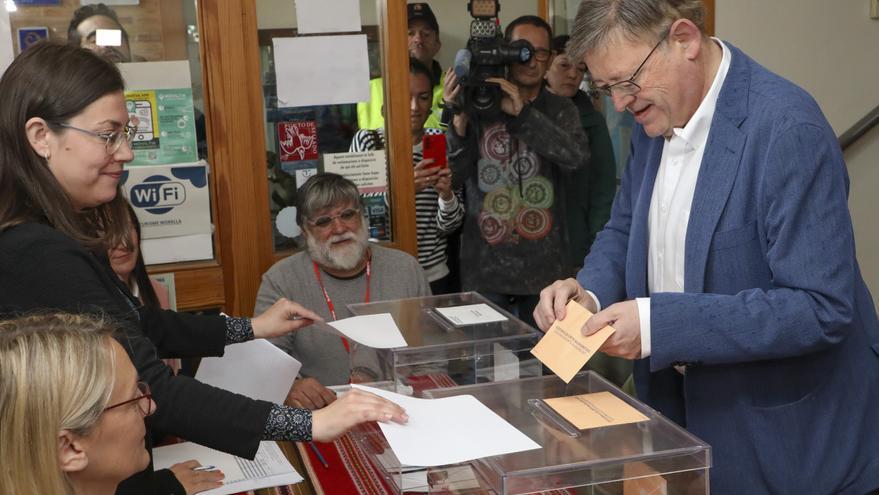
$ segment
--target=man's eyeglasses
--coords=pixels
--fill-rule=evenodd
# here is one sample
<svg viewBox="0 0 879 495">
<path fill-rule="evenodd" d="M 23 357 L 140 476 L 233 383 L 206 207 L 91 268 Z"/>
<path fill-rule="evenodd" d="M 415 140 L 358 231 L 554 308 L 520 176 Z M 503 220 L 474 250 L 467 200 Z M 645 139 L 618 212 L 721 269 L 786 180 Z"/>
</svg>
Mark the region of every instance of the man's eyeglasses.
<svg viewBox="0 0 879 495">
<path fill-rule="evenodd" d="M 535 48 L 533 52 L 533 56 L 536 61 L 540 62 L 544 62 L 548 61 L 552 53 L 550 50 L 543 48 Z"/>
<path fill-rule="evenodd" d="M 359 220 L 360 216 L 360 209 L 354 208 L 349 208 L 344 210 L 337 215 L 332 215 L 322 216 L 312 220 L 308 220 L 307 223 L 312 226 L 322 229 L 328 228 L 336 218 L 338 218 L 348 225 L 354 224 L 355 220 Z"/>
<path fill-rule="evenodd" d="M 605 96 L 610 97 L 616 94 L 622 97 L 629 96 L 636 94 L 641 90 L 641 86 L 634 82 L 647 62 L 663 41 L 665 41 L 668 35 L 667 31 L 660 39 L 637 68 L 629 79 L 609 85 L 599 86 L 590 86 L 589 92 L 594 96 Z"/>
<path fill-rule="evenodd" d="M 144 417 L 151 415 L 154 411 L 152 397 L 150 388 L 148 384 L 144 382 L 138 382 L 137 385 L 140 395 L 132 399 L 109 406 L 104 409 L 104 412 L 129 404 L 136 401 L 140 411 Z"/>
<path fill-rule="evenodd" d="M 111 132 L 95 132 L 77 127 L 61 122 L 55 122 L 54 125 L 64 128 L 74 130 L 96 137 L 105 141 L 105 146 L 106 152 L 110 155 L 115 154 L 119 149 L 124 141 L 130 145 L 136 135 L 138 123 L 137 118 L 132 118 L 122 129 Z"/>
</svg>

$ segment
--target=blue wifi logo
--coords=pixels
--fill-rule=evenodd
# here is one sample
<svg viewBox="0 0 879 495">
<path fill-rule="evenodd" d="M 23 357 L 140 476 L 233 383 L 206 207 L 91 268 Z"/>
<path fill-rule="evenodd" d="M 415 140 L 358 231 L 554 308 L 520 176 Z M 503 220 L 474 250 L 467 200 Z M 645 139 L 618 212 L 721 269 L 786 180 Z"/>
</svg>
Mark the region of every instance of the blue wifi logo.
<svg viewBox="0 0 879 495">
<path fill-rule="evenodd" d="M 133 206 L 144 209 L 153 214 L 159 215 L 164 214 L 172 210 L 176 206 L 183 204 L 186 199 L 186 191 L 184 185 L 165 176 L 161 175 L 154 175 L 147 178 L 140 184 L 133 186 L 131 190 L 130 199 Z"/>
</svg>

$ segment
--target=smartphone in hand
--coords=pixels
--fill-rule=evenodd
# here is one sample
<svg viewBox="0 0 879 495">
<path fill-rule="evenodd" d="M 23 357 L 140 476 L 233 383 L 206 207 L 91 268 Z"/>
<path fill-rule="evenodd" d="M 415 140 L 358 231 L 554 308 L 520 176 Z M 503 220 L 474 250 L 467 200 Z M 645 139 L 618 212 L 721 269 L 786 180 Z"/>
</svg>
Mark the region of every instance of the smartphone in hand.
<svg viewBox="0 0 879 495">
<path fill-rule="evenodd" d="M 433 163 L 428 166 L 432 168 L 434 167 L 447 168 L 446 139 L 444 134 L 431 135 L 425 134 L 422 140 L 423 159 L 433 159 Z"/>
</svg>

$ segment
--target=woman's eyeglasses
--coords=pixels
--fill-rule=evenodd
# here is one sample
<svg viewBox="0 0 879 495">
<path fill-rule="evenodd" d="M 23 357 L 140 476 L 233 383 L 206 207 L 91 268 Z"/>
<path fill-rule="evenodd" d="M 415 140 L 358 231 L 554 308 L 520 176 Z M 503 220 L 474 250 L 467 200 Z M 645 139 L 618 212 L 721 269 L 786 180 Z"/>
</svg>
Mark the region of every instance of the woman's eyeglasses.
<svg viewBox="0 0 879 495">
<path fill-rule="evenodd" d="M 63 122 L 55 122 L 54 125 L 64 128 L 74 130 L 96 137 L 105 141 L 105 146 L 106 152 L 110 155 L 116 154 L 123 142 L 131 144 L 137 132 L 138 120 L 133 117 L 122 129 L 111 132 L 95 132 L 77 127 Z"/>
<path fill-rule="evenodd" d="M 154 411 L 152 397 L 150 388 L 148 384 L 144 382 L 138 382 L 137 385 L 140 395 L 134 398 L 109 406 L 104 409 L 104 412 L 129 404 L 136 402 L 140 411 L 144 417 L 151 415 Z"/>
</svg>

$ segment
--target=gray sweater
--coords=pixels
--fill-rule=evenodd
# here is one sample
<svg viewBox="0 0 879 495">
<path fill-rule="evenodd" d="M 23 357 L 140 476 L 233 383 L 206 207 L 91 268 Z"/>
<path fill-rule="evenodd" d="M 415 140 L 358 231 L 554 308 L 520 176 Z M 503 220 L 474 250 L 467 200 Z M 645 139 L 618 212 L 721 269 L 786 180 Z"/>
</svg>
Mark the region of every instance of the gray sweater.
<svg viewBox="0 0 879 495">
<path fill-rule="evenodd" d="M 348 383 L 350 372 L 349 357 L 339 336 L 318 325 L 313 325 L 270 341 L 302 363 L 301 375 L 315 378 L 326 386 Z M 279 261 L 263 275 L 256 301 L 255 313 L 259 314 L 272 305 L 277 299 L 284 297 L 297 302 L 321 315 L 327 322 L 332 320 L 327 303 L 315 276 L 312 260 L 306 250 Z M 423 271 L 416 259 L 404 252 L 371 244 L 372 258 L 370 289 L 370 302 L 430 295 L 430 288 Z M 321 279 L 334 305 L 337 318 L 342 319 L 353 315 L 345 308 L 348 304 L 364 302 L 366 290 L 366 273 L 347 279 L 336 278 L 322 271 Z"/>
</svg>

